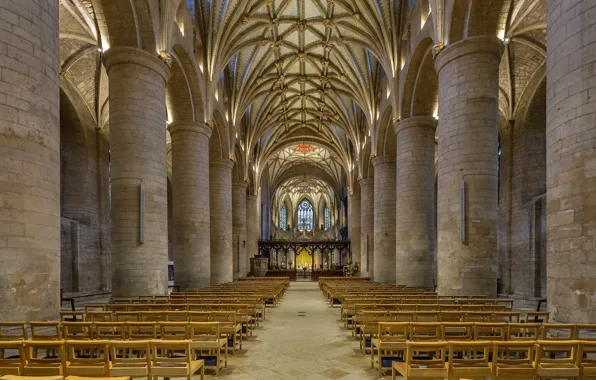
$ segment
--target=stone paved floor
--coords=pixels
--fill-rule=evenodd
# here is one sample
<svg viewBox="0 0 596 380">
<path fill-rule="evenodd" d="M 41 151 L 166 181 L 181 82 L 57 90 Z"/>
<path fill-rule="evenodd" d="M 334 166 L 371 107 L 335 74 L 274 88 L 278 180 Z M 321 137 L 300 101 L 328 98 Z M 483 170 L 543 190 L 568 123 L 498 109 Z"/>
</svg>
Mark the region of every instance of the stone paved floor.
<svg viewBox="0 0 596 380">
<path fill-rule="evenodd" d="M 322 380 L 337 379 L 350 380 L 377 379 L 377 372 L 369 367 L 369 357 L 361 354 L 358 349 L 358 342 L 352 338 L 350 332 L 344 329 L 339 319 L 340 313 L 338 308 L 331 308 L 326 302 L 316 282 L 292 282 L 281 303 L 275 308 L 267 308 L 267 319 L 243 347 L 243 352 L 230 356 L 228 367 L 220 372 L 220 378 L 239 380 L 268 379 L 284 380 L 289 379 Z M 213 378 L 213 372 L 209 371 L 207 378 Z M 306 316 L 299 316 L 299 312 L 306 312 Z"/>
</svg>

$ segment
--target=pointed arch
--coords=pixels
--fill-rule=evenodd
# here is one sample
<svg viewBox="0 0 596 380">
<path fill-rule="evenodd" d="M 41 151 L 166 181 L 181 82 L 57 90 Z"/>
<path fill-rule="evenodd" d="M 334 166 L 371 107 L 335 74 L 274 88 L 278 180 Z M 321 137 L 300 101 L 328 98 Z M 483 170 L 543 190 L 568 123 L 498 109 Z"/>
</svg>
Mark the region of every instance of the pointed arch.
<svg viewBox="0 0 596 380">
<path fill-rule="evenodd" d="M 298 202 L 296 210 L 297 226 L 299 231 L 312 231 L 314 228 L 315 216 L 313 203 L 307 195 Z"/>
</svg>

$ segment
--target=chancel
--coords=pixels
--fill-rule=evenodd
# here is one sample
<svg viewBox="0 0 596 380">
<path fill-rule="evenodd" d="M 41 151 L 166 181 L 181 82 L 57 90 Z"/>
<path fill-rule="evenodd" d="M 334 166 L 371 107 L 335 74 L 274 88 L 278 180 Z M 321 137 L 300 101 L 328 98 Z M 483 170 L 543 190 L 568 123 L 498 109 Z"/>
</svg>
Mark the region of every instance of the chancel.
<svg viewBox="0 0 596 380">
<path fill-rule="evenodd" d="M 316 379 L 440 378 L 545 379 L 596 377 L 596 0 L 0 0 L 0 380 L 43 379 L 143 378 Z"/>
</svg>

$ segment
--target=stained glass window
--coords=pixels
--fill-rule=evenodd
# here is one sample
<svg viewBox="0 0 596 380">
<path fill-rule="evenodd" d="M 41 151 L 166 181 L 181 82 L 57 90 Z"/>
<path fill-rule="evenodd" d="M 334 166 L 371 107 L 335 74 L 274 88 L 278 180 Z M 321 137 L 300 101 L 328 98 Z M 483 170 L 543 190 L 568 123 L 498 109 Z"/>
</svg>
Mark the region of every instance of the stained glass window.
<svg viewBox="0 0 596 380">
<path fill-rule="evenodd" d="M 284 230 L 287 229 L 287 211 L 285 203 L 282 206 L 281 210 L 280 208 L 279 219 L 279 225 L 280 229 Z"/>
<path fill-rule="evenodd" d="M 297 211 L 298 223 L 298 230 L 302 231 L 306 230 L 307 231 L 313 231 L 314 214 L 314 210 L 312 205 L 306 198 L 299 203 Z"/>
<path fill-rule="evenodd" d="M 326 206 L 325 205 L 324 212 L 324 229 L 327 230 L 331 227 L 331 223 L 330 216 L 329 208 Z"/>
</svg>

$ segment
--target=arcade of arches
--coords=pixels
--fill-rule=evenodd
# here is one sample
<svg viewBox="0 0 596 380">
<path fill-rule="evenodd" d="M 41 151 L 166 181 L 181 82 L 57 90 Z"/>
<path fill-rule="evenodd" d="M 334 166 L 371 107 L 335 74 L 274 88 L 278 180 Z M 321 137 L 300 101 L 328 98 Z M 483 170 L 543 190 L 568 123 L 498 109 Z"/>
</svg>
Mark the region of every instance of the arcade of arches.
<svg viewBox="0 0 596 380">
<path fill-rule="evenodd" d="M 2 0 L 0 6 L 0 320 L 56 318 L 60 305 L 60 288 L 69 296 L 127 297 L 168 292 L 168 263 L 173 263 L 175 285 L 183 289 L 202 288 L 247 276 L 260 239 L 350 240 L 352 260 L 370 280 L 433 289 L 444 295 L 480 294 L 525 299 L 546 298 L 554 321 L 595 322 L 596 314 L 596 3 L 591 0 L 161 0 Z"/>
</svg>

